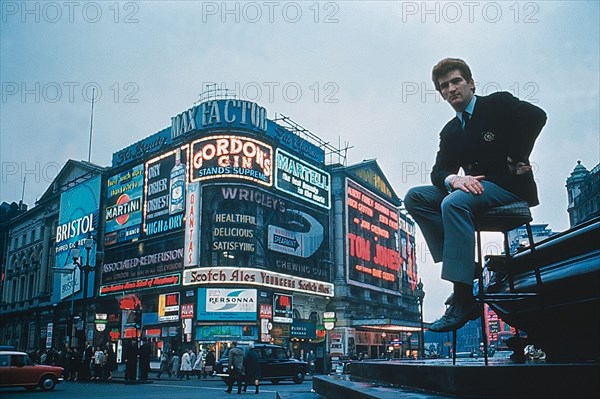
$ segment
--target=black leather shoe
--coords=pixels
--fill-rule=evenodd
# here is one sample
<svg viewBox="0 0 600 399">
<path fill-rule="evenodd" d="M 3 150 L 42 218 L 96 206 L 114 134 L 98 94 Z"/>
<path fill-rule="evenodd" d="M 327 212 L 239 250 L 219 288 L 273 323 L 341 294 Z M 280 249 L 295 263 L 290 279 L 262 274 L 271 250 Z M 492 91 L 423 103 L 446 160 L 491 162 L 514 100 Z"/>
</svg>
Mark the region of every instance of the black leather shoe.
<svg viewBox="0 0 600 399">
<path fill-rule="evenodd" d="M 443 332 L 452 331 L 460 328 L 470 320 L 476 320 L 480 315 L 480 305 L 474 300 L 459 301 L 453 298 L 444 315 L 433 323 L 429 328 L 430 331 L 437 332 Z"/>
<path fill-rule="evenodd" d="M 451 293 L 447 299 L 445 300 L 444 305 L 447 306 L 451 305 L 453 300 L 454 294 L 455 293 Z"/>
</svg>

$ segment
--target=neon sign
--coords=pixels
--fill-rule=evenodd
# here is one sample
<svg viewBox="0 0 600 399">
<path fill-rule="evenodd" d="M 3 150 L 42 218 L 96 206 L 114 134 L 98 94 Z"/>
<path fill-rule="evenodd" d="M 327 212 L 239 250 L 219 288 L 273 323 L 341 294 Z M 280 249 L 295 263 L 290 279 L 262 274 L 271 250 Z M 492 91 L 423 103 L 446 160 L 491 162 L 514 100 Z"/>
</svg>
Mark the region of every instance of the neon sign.
<svg viewBox="0 0 600 399">
<path fill-rule="evenodd" d="M 292 195 L 327 209 L 330 209 L 330 175 L 326 172 L 280 149 L 277 149 L 275 158 L 276 164 L 276 177 L 275 184 L 277 188 Z"/>
<path fill-rule="evenodd" d="M 248 137 L 228 135 L 205 137 L 191 143 L 192 161 L 191 181 L 198 181 L 225 178 L 247 179 L 266 186 L 272 186 L 273 180 L 273 151 L 270 145 Z"/>
<path fill-rule="evenodd" d="M 351 180 L 347 180 L 347 193 L 346 198 L 348 222 L 347 245 L 348 267 L 349 279 L 356 283 L 372 285 L 397 292 L 400 286 L 399 279 L 401 271 L 401 260 L 399 244 L 399 215 L 395 207 Z"/>
</svg>

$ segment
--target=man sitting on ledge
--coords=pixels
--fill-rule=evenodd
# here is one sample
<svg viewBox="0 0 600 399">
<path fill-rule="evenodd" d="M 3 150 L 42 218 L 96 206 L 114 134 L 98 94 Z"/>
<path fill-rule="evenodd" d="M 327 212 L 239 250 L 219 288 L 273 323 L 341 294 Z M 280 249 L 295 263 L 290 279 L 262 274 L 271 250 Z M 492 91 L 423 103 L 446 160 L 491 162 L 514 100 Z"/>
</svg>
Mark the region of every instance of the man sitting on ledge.
<svg viewBox="0 0 600 399">
<path fill-rule="evenodd" d="M 440 134 L 439 148 L 431 174 L 432 186 L 415 187 L 409 190 L 404 200 L 405 206 L 420 228 L 435 262 L 442 262 L 442 279 L 453 282 L 453 293 L 447 301 L 448 307 L 444 315 L 430 326 L 431 331 L 442 332 L 455 330 L 479 316 L 479 307 L 472 293 L 474 271 L 475 235 L 474 219 L 480 214 L 491 208 L 525 200 L 532 206 L 538 205 L 537 190 L 529 160 L 535 141 L 546 122 L 546 112 L 531 104 L 518 99 L 506 92 L 499 92 L 486 96 L 475 96 L 475 86 L 469 66 L 461 59 L 446 58 L 433 67 L 432 79 L 436 89 L 457 113 L 444 127 Z M 461 167 L 465 175 L 457 175 Z"/>
</svg>

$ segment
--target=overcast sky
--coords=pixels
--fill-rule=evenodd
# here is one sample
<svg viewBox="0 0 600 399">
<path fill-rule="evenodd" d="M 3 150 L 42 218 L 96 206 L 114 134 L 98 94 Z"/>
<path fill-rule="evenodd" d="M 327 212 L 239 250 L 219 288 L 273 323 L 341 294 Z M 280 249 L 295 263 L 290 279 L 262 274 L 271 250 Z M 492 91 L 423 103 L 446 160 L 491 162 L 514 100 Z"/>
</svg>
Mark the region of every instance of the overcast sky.
<svg viewBox="0 0 600 399">
<path fill-rule="evenodd" d="M 347 165 L 375 157 L 400 197 L 412 186 L 428 183 L 441 128 L 453 115 L 452 109 L 436 94 L 430 79 L 432 65 L 447 56 L 464 58 L 471 66 L 479 95 L 504 90 L 541 106 L 548 114 L 548 122 L 538 140 L 532 156 L 542 204 L 533 210 L 536 223 L 547 223 L 555 232 L 568 228 L 566 180 L 579 159 L 590 170 L 600 159 L 599 96 L 599 1 L 461 2 L 289 2 L 285 1 L 261 2 L 42 2 L 2 1 L 0 27 L 2 96 L 0 106 L 1 201 L 19 201 L 26 176 L 24 200 L 31 208 L 68 159 L 87 160 L 92 88 L 97 88 L 94 115 L 92 162 L 108 167 L 112 153 L 170 125 L 170 118 L 192 106 L 209 83 L 225 84 L 234 93 L 266 107 L 271 118 L 282 113 L 335 146 L 348 146 Z M 425 285 L 425 321 L 432 321 L 443 312 L 442 303 L 452 286 L 439 280 L 439 265 L 433 264 L 419 235 L 419 269 Z"/>
</svg>

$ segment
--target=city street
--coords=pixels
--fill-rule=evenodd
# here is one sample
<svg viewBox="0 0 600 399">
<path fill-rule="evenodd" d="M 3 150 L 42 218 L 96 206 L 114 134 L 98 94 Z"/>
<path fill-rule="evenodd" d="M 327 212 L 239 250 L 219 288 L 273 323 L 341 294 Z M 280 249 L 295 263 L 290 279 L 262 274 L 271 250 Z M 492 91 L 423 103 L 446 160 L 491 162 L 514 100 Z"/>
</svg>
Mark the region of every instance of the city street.
<svg viewBox="0 0 600 399">
<path fill-rule="evenodd" d="M 261 385 L 259 395 L 254 394 L 254 387 L 248 387 L 248 392 L 238 396 L 234 387 L 233 394 L 225 393 L 226 386 L 221 379 L 198 380 L 194 379 L 180 381 L 173 378 L 163 378 L 159 380 L 151 380 L 151 383 L 127 385 L 118 380 L 113 382 L 65 382 L 58 384 L 54 390 L 42 393 L 39 389 L 33 392 L 28 391 L 23 388 L 0 389 L 0 398 L 23 399 L 35 398 L 54 399 L 72 399 L 76 398 L 95 399 L 119 399 L 123 398 L 156 399 L 177 398 L 182 397 L 220 399 L 235 397 L 248 396 L 255 398 L 275 398 L 277 392 L 310 392 L 312 385 L 312 380 L 308 375 L 306 380 L 301 384 L 295 384 L 290 381 L 283 381 L 275 385 L 269 382 Z"/>
</svg>

